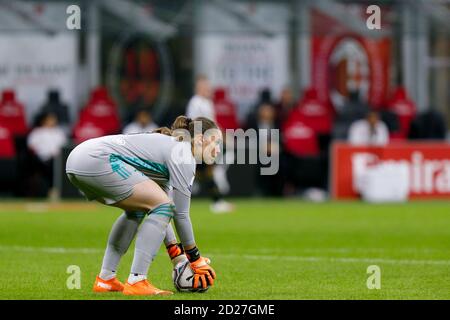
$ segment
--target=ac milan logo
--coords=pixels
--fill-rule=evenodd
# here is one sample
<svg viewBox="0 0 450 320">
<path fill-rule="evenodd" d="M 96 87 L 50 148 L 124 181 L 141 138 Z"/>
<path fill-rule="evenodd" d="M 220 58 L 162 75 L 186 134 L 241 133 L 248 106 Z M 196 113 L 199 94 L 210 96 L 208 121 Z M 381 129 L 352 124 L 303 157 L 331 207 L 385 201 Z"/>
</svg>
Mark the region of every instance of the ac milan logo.
<svg viewBox="0 0 450 320">
<path fill-rule="evenodd" d="M 360 94 L 360 98 L 366 101 L 370 84 L 370 73 L 368 59 L 366 52 L 359 42 L 351 38 L 344 38 L 337 44 L 331 54 L 329 61 L 330 98 L 334 106 L 338 109 L 343 105 L 349 92 L 357 90 Z"/>
<path fill-rule="evenodd" d="M 168 52 L 163 43 L 155 41 L 147 36 L 139 33 L 130 33 L 125 35 L 117 42 L 114 45 L 110 55 L 107 72 L 107 83 L 115 97 L 121 107 L 125 108 L 124 113 L 129 114 L 138 108 L 146 108 L 150 110 L 154 117 L 159 117 L 164 108 L 168 105 L 170 84 L 172 80 L 171 70 L 171 66 Z"/>
</svg>

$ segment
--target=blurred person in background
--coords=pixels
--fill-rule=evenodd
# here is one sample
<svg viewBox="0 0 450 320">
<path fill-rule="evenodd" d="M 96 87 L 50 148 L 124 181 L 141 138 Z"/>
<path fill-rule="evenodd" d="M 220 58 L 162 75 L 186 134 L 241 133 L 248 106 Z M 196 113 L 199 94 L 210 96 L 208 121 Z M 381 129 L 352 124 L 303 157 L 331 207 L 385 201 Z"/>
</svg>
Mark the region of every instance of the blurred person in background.
<svg viewBox="0 0 450 320">
<path fill-rule="evenodd" d="M 247 116 L 245 127 L 246 125 L 246 128 L 254 128 L 257 126 L 258 116 L 258 111 L 261 105 L 266 104 L 273 105 L 272 95 L 270 89 L 268 88 L 264 88 L 260 93 L 257 101 L 253 107 L 250 110 Z"/>
<path fill-rule="evenodd" d="M 70 122 L 69 115 L 68 106 L 60 100 L 60 95 L 59 91 L 55 89 L 48 90 L 47 100 L 41 107 L 37 115 L 34 120 L 35 125 L 41 124 L 41 119 L 50 113 L 54 114 L 56 117 L 59 125 L 68 133 Z"/>
<path fill-rule="evenodd" d="M 348 98 L 338 113 L 335 120 L 332 133 L 333 139 L 345 140 L 347 138 L 350 125 L 357 120 L 364 119 L 366 115 L 370 108 L 369 108 L 368 104 L 361 100 L 360 96 L 360 92 L 358 90 L 350 91 Z"/>
<path fill-rule="evenodd" d="M 192 119 L 200 116 L 205 117 L 214 121 L 216 120 L 216 116 L 212 100 L 211 99 L 211 87 L 208 78 L 204 75 L 200 75 L 196 78 L 195 87 L 195 94 L 190 100 L 187 107 L 186 112 L 186 116 Z"/>
<path fill-rule="evenodd" d="M 430 106 L 428 110 L 422 112 L 412 121 L 409 134 L 409 138 L 415 140 L 445 140 L 447 133 L 447 126 L 445 121 L 445 117 L 440 111 L 436 110 L 434 106 Z"/>
<path fill-rule="evenodd" d="M 277 128 L 276 115 L 276 110 L 271 104 L 267 103 L 263 103 L 258 109 L 255 129 L 273 129 Z"/>
<path fill-rule="evenodd" d="M 257 117 L 254 125 L 252 128 L 256 130 L 267 130 L 266 140 L 260 141 L 261 138 L 258 134 L 258 140 L 255 144 L 258 148 L 262 148 L 262 150 L 257 150 L 263 154 L 270 156 L 269 155 L 279 154 L 280 150 L 279 141 L 272 141 L 271 139 L 270 130 L 278 129 L 277 116 L 275 107 L 268 103 L 262 103 L 257 110 Z M 258 184 L 257 184 L 259 191 L 262 195 L 268 196 L 281 195 L 282 188 L 282 184 L 280 180 L 280 174 L 270 175 L 261 175 L 259 168 L 264 166 L 260 163 L 259 165 L 257 177 Z"/>
<path fill-rule="evenodd" d="M 28 147 L 34 155 L 34 179 L 31 183 L 37 183 L 40 187 L 37 194 L 42 195 L 46 194 L 50 197 L 54 197 L 56 192 L 53 188 L 53 160 L 61 151 L 62 147 L 66 144 L 67 140 L 64 130 L 58 125 L 58 120 L 56 115 L 52 113 L 42 114 L 39 125 L 39 126 L 33 129 L 29 135 L 27 141 Z"/>
<path fill-rule="evenodd" d="M 399 135 L 401 129 L 400 124 L 399 117 L 394 111 L 389 109 L 388 105 L 381 105 L 377 110 L 379 117 L 379 118 L 386 126 L 389 132 L 389 139 L 391 142 L 394 141 L 404 141 L 405 139 Z"/>
<path fill-rule="evenodd" d="M 279 102 L 274 105 L 276 114 L 276 118 L 277 126 L 280 128 L 295 105 L 295 101 L 293 96 L 292 91 L 289 87 L 285 87 L 282 91 L 281 93 Z"/>
<path fill-rule="evenodd" d="M 348 142 L 354 145 L 381 146 L 387 145 L 389 142 L 389 131 L 385 123 L 381 121 L 378 112 L 374 110 L 370 110 L 366 115 L 365 119 L 358 120 L 352 123 L 349 129 Z"/>
<path fill-rule="evenodd" d="M 197 173 L 199 180 L 207 189 L 213 201 L 213 202 L 210 208 L 213 213 L 227 213 L 234 210 L 234 206 L 223 198 L 224 191 L 219 188 L 219 185 L 225 185 L 229 183 L 219 180 L 227 177 L 224 173 L 214 174 L 215 170 L 223 171 L 226 169 L 221 165 L 217 165 L 215 164 L 209 165 L 201 163 L 197 167 Z M 195 88 L 195 94 L 189 101 L 186 111 L 186 116 L 191 119 L 199 117 L 204 117 L 216 122 L 216 116 L 214 106 L 211 97 L 212 93 L 210 84 L 208 78 L 204 75 L 200 75 L 196 77 Z"/>
<path fill-rule="evenodd" d="M 135 115 L 134 121 L 128 124 L 123 130 L 123 134 L 132 134 L 150 132 L 155 129 L 159 127 L 153 120 L 153 119 L 149 110 L 142 108 L 143 109 L 139 109 Z"/>
</svg>

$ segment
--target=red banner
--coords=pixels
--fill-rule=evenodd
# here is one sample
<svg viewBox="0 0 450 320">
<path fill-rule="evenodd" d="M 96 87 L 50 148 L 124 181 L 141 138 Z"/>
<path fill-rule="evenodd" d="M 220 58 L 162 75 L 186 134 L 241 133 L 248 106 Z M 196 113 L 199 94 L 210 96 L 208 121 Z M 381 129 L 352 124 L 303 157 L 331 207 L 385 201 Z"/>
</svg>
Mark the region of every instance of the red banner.
<svg viewBox="0 0 450 320">
<path fill-rule="evenodd" d="M 348 199 L 357 198 L 358 194 L 355 188 L 355 178 L 358 173 L 370 166 L 386 162 L 401 162 L 409 166 L 410 198 L 419 198 L 423 199 L 432 198 L 450 198 L 450 144 L 442 143 L 427 143 L 416 143 L 394 144 L 383 147 L 365 147 L 353 146 L 343 143 L 335 143 L 332 148 L 331 179 L 332 198 L 337 199 Z"/>
</svg>

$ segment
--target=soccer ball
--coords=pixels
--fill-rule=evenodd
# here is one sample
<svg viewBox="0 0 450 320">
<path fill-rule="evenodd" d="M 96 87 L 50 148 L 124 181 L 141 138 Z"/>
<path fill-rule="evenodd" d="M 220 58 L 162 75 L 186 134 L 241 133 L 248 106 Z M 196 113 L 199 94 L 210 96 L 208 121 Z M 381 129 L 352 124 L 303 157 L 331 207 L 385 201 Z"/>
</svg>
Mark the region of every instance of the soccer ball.
<svg viewBox="0 0 450 320">
<path fill-rule="evenodd" d="M 201 283 L 199 284 L 200 288 L 194 289 L 193 287 L 194 277 L 194 273 L 188 261 L 184 261 L 178 263 L 174 268 L 172 273 L 172 277 L 174 285 L 178 291 L 183 292 L 206 292 L 209 288 L 209 284 L 205 289 L 201 287 Z"/>
</svg>

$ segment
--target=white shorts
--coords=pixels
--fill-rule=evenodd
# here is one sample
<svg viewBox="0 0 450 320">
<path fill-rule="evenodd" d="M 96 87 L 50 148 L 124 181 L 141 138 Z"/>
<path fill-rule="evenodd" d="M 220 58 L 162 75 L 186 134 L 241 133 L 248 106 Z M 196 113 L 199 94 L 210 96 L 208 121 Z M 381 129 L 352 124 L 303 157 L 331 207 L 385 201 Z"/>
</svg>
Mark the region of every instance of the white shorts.
<svg viewBox="0 0 450 320">
<path fill-rule="evenodd" d="M 88 200 L 96 200 L 109 205 L 119 202 L 131 196 L 135 185 L 144 181 L 149 180 L 149 178 L 139 171 L 130 165 L 122 161 L 115 163 L 114 171 L 112 167 L 110 172 L 102 175 L 85 175 L 68 171 L 67 175 L 71 183 L 81 191 Z M 95 162 L 98 162 L 97 158 Z"/>
</svg>

